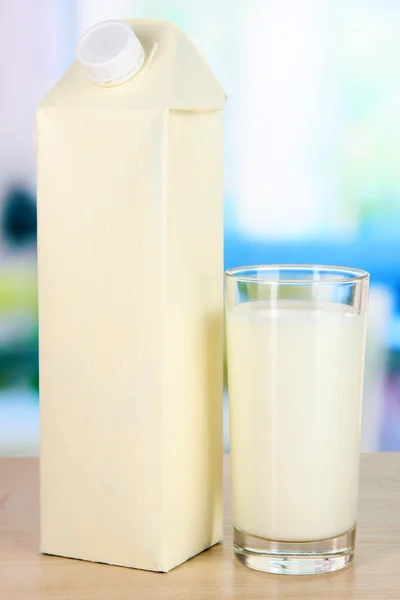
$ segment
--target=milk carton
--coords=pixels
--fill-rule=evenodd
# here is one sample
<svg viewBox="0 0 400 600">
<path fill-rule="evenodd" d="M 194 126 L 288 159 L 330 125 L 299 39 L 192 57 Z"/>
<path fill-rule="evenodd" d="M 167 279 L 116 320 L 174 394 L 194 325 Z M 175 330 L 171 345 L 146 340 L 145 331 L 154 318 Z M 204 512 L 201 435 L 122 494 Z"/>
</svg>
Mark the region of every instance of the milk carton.
<svg viewBox="0 0 400 600">
<path fill-rule="evenodd" d="M 177 27 L 165 22 L 134 20 L 127 22 L 107 22 L 94 27 L 80 41 L 77 60 L 39 106 L 37 115 L 41 442 L 41 551 L 45 553 L 157 571 L 169 570 L 222 539 L 222 282 L 223 260 L 222 187 L 222 112 L 225 94 L 197 49 Z"/>
</svg>

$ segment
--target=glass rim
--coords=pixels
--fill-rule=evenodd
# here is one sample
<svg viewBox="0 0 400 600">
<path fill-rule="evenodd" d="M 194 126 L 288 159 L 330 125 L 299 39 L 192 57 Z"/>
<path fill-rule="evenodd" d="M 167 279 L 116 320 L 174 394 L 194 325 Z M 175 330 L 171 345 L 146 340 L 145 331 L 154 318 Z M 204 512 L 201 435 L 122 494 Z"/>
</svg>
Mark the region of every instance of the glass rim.
<svg viewBox="0 0 400 600">
<path fill-rule="evenodd" d="M 225 276 L 240 282 L 264 284 L 269 285 L 283 285 L 287 284 L 304 285 L 316 285 L 351 284 L 360 281 L 368 281 L 371 275 L 365 270 L 349 267 L 329 265 L 309 264 L 260 264 L 258 265 L 253 265 L 229 268 L 225 272 Z M 303 279 L 283 279 L 273 280 L 244 274 L 250 271 L 268 272 L 277 271 L 296 271 L 301 272 L 314 271 L 338 273 L 342 273 L 344 277 L 327 277 L 323 279 L 313 279 L 309 278 Z"/>
</svg>

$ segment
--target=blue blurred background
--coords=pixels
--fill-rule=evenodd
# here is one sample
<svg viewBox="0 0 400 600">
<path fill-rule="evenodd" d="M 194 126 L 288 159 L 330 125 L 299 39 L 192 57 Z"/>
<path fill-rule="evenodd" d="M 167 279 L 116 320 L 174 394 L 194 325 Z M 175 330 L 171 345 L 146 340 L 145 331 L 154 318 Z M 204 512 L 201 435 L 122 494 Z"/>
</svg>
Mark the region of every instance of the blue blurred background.
<svg viewBox="0 0 400 600">
<path fill-rule="evenodd" d="M 142 17 L 173 20 L 184 29 L 204 53 L 230 98 L 226 111 L 225 200 L 226 267 L 259 263 L 322 263 L 360 267 L 371 271 L 373 285 L 370 308 L 363 423 L 363 450 L 400 450 L 400 35 L 400 1 L 391 0 L 189 0 L 0 0 L 0 399 L 0 455 L 34 455 L 38 453 L 38 405 L 35 156 L 35 107 L 74 59 L 76 40 L 91 24 L 110 18 Z"/>
</svg>

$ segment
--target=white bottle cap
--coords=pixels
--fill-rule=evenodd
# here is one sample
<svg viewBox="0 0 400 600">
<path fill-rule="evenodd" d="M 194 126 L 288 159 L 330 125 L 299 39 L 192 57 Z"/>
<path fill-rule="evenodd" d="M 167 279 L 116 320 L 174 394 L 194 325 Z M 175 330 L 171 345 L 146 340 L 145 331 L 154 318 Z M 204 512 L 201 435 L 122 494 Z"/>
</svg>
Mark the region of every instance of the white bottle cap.
<svg viewBox="0 0 400 600">
<path fill-rule="evenodd" d="M 130 26 L 122 21 L 114 21 L 110 20 L 98 24 L 91 28 L 80 38 L 77 48 L 77 57 L 84 71 L 86 77 L 90 82 L 98 85 L 111 86 L 123 83 L 133 77 L 142 67 L 144 60 L 144 50 L 139 40 Z"/>
</svg>

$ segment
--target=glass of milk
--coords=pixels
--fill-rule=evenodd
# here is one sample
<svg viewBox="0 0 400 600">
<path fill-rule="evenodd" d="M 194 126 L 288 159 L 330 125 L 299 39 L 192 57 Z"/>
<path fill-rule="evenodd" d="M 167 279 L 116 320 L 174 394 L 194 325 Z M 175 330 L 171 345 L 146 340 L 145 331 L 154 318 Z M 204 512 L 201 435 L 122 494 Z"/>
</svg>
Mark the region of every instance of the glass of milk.
<svg viewBox="0 0 400 600">
<path fill-rule="evenodd" d="M 272 573 L 309 574 L 329 572 L 345 567 L 353 560 L 356 531 L 359 465 L 359 451 L 369 274 L 361 270 L 339 267 L 299 265 L 236 267 L 225 273 L 227 346 L 231 449 L 234 546 L 238 559 L 251 568 Z"/>
</svg>

